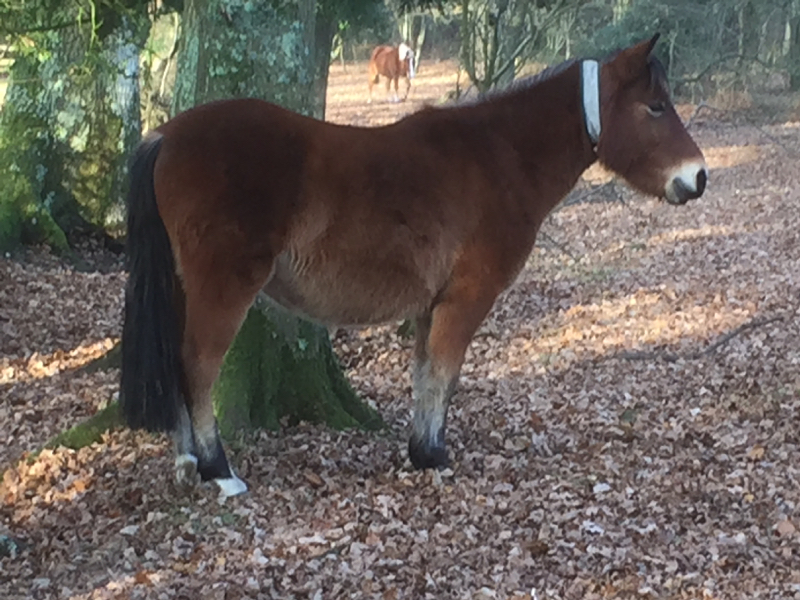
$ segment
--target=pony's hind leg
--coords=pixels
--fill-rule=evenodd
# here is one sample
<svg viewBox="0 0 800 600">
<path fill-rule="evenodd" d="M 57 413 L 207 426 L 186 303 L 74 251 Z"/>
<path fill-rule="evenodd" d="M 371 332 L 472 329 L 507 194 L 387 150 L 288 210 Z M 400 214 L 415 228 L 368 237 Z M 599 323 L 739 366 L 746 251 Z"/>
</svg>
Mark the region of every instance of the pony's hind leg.
<svg viewBox="0 0 800 600">
<path fill-rule="evenodd" d="M 451 286 L 441 302 L 435 306 L 431 313 L 418 318 L 416 322 L 415 360 L 413 379 L 414 413 L 413 428 L 409 443 L 409 458 L 416 469 L 445 467 L 449 464 L 445 440 L 446 417 L 449 401 L 454 392 L 466 349 L 479 325 L 490 309 L 496 295 L 485 290 L 478 298 L 459 293 L 459 287 L 466 293 L 467 286 Z"/>
<path fill-rule="evenodd" d="M 191 424 L 193 446 L 196 451 L 197 471 L 203 481 L 215 481 L 225 496 L 235 495 L 246 491 L 247 487 L 233 472 L 229 464 L 221 442 L 213 409 L 211 389 L 218 375 L 225 353 L 233 340 L 255 295 L 247 293 L 236 293 L 237 298 L 232 298 L 232 291 L 230 287 L 219 293 L 218 302 L 210 301 L 214 294 L 186 293 L 186 322 L 183 341 L 182 356 L 186 381 L 187 402 Z M 186 448 L 187 440 L 184 435 L 179 444 Z"/>
<path fill-rule="evenodd" d="M 369 94 L 368 103 L 371 103 L 373 99 L 373 89 L 375 85 L 380 83 L 380 75 L 376 70 L 375 72 L 371 66 L 369 72 Z"/>
<path fill-rule="evenodd" d="M 198 464 L 197 451 L 195 447 L 191 419 L 185 401 L 179 408 L 177 427 L 172 435 L 175 453 L 175 458 L 176 480 L 179 485 L 192 486 L 196 483 L 198 472 Z"/>
</svg>

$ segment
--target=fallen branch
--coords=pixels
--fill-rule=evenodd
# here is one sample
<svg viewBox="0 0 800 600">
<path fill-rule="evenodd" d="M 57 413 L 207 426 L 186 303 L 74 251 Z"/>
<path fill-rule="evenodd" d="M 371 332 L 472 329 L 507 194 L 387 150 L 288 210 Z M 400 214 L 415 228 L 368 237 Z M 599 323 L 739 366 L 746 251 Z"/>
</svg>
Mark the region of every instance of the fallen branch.
<svg viewBox="0 0 800 600">
<path fill-rule="evenodd" d="M 695 108 L 692 114 L 689 118 L 684 124 L 684 128 L 689 129 L 690 128 L 694 120 L 703 108 L 711 111 L 715 111 L 726 112 L 711 106 L 704 101 L 706 100 L 702 100 Z"/>
<path fill-rule="evenodd" d="M 602 198 L 599 200 L 593 200 L 591 197 L 608 189 L 614 189 L 615 187 L 616 179 L 613 178 L 600 185 L 596 186 L 585 192 L 576 196 L 568 197 L 559 205 L 557 210 L 569 206 L 586 202 L 619 202 L 623 204 L 626 204 L 623 198 L 617 193 L 613 199 Z"/>
<path fill-rule="evenodd" d="M 705 348 L 699 351 L 679 354 L 667 352 L 623 351 L 607 357 L 606 359 L 647 360 L 653 360 L 658 359 L 670 362 L 676 362 L 680 360 L 695 360 L 711 353 L 727 343 L 735 337 L 748 330 L 763 326 L 771 323 L 784 320 L 785 316 L 780 315 L 767 318 L 755 319 L 742 325 L 718 338 L 717 340 Z"/>
<path fill-rule="evenodd" d="M 581 260 L 582 257 L 577 257 L 563 244 L 554 239 L 554 238 L 545 232 L 541 230 L 538 235 L 546 241 L 554 246 L 559 250 L 565 255 L 577 263 Z"/>
</svg>

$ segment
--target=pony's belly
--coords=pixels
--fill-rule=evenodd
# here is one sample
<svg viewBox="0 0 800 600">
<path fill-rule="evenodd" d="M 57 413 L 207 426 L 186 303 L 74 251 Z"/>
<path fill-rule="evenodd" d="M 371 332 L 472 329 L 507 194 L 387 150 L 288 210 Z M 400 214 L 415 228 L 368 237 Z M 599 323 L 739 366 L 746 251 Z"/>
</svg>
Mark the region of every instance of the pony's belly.
<svg viewBox="0 0 800 600">
<path fill-rule="evenodd" d="M 326 324 L 345 326 L 369 325 L 416 316 L 429 307 L 436 292 L 418 277 L 382 271 L 374 268 L 345 267 L 318 269 L 307 266 L 302 269 L 295 268 L 289 259 L 277 260 L 273 276 L 264 288 L 264 292 L 279 304 L 291 311 L 303 316 Z"/>
</svg>

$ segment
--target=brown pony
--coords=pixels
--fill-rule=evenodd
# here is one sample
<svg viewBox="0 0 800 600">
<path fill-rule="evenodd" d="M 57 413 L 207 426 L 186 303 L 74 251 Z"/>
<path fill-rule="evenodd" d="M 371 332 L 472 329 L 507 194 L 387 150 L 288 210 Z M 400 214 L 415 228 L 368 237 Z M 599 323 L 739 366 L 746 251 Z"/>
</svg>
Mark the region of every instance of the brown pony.
<svg viewBox="0 0 800 600">
<path fill-rule="evenodd" d="M 651 54 L 656 37 L 598 61 L 571 61 L 473 104 L 423 110 L 386 127 L 362 128 L 327 124 L 255 99 L 221 101 L 193 108 L 158 128 L 143 141 L 132 164 L 128 220 L 129 280 L 126 295 L 123 341 L 122 404 L 129 426 L 173 432 L 178 478 L 216 480 L 225 495 L 247 490 L 230 468 L 219 439 L 210 394 L 224 356 L 256 295 L 263 291 L 280 304 L 322 323 L 360 325 L 415 318 L 414 417 L 408 455 L 416 469 L 446 465 L 445 414 L 468 344 L 499 294 L 513 282 L 530 252 L 543 219 L 571 189 L 585 169 L 597 160 L 641 191 L 680 205 L 703 194 L 708 173 L 702 154 L 684 128 L 671 103 L 663 67 Z"/>
<path fill-rule="evenodd" d="M 388 96 L 391 83 L 394 82 L 394 93 L 392 101 L 399 102 L 398 87 L 399 78 L 403 77 L 406 81 L 406 89 L 403 101 L 407 98 L 411 84 L 411 79 L 415 76 L 414 65 L 414 52 L 403 42 L 397 47 L 387 46 L 378 46 L 373 50 L 368 67 L 369 75 L 369 98 L 368 102 L 372 102 L 372 92 L 374 85 L 378 83 L 381 75 L 386 77 L 386 88 Z"/>
</svg>

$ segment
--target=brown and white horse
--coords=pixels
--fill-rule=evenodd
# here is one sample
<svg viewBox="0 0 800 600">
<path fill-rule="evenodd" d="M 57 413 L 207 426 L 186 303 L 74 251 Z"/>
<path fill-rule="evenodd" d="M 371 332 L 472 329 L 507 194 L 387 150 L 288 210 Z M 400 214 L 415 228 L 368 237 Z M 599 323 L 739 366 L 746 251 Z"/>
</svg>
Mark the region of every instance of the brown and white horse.
<svg viewBox="0 0 800 600">
<path fill-rule="evenodd" d="M 288 308 L 325 324 L 360 325 L 415 318 L 414 416 L 408 454 L 416 469 L 446 465 L 445 414 L 469 343 L 499 294 L 514 281 L 532 248 L 543 219 L 571 189 L 584 171 L 597 160 L 641 191 L 680 205 L 703 194 L 707 177 L 705 160 L 673 109 L 663 67 L 651 54 L 656 37 L 598 61 L 571 61 L 473 104 L 426 109 L 388 126 L 371 129 L 327 124 L 255 99 L 221 101 L 193 108 L 158 128 L 141 143 L 132 165 L 128 220 L 129 270 L 123 336 L 122 403 L 128 425 L 173 433 L 178 476 L 216 480 L 225 495 L 247 490 L 230 468 L 219 439 L 210 394 L 224 356 L 256 295 L 262 291 Z"/>
<path fill-rule="evenodd" d="M 372 93 L 374 85 L 378 83 L 381 75 L 386 78 L 386 88 L 388 96 L 392 82 L 394 83 L 394 93 L 391 99 L 395 102 L 399 102 L 398 83 L 401 77 L 405 78 L 406 84 L 406 89 L 403 101 L 407 98 L 411 84 L 411 79 L 415 76 L 414 63 L 414 53 L 404 42 L 397 47 L 389 46 L 378 46 L 372 52 L 368 68 L 369 76 L 369 98 L 368 102 L 372 102 Z"/>
</svg>

